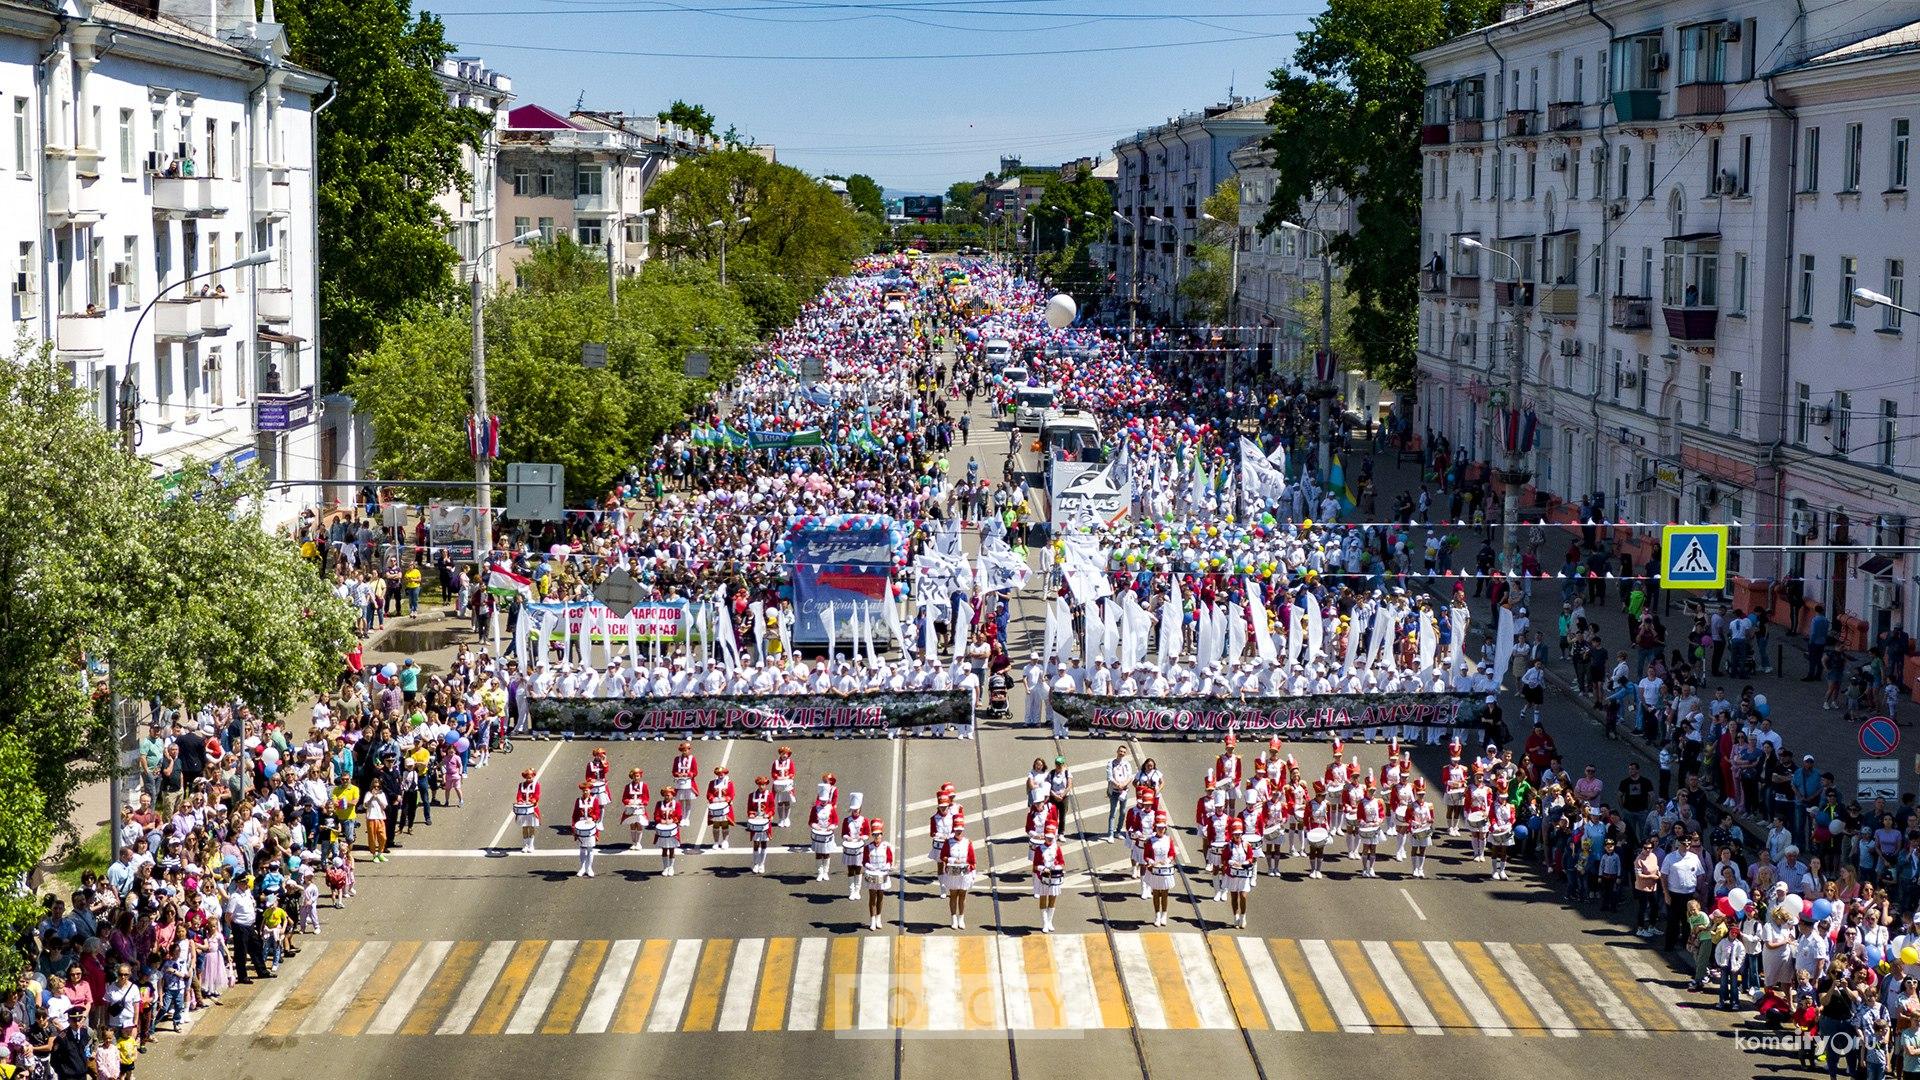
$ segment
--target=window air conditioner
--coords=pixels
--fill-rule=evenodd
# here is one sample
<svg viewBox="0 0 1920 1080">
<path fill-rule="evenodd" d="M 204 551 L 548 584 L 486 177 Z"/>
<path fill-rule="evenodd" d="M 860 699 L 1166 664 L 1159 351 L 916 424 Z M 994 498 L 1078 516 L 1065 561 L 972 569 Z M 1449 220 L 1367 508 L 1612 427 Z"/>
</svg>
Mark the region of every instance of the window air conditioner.
<svg viewBox="0 0 1920 1080">
<path fill-rule="evenodd" d="M 1833 417 L 1832 405 L 1823 404 L 1812 407 L 1810 417 L 1812 424 L 1819 426 L 1827 426 L 1831 424 Z"/>
<path fill-rule="evenodd" d="M 1871 581 L 1869 587 L 1870 607 L 1881 610 L 1890 610 L 1900 607 L 1900 587 L 1893 582 L 1875 578 Z"/>
<path fill-rule="evenodd" d="M 1567 154 L 1561 153 L 1551 157 L 1549 161 L 1549 166 L 1552 171 L 1563 172 L 1567 170 L 1569 163 L 1569 158 Z"/>
<path fill-rule="evenodd" d="M 1650 59 L 1650 69 L 1655 72 L 1663 72 L 1667 70 L 1669 65 L 1669 56 L 1664 51 L 1653 55 Z"/>
<path fill-rule="evenodd" d="M 1741 41 L 1742 35 L 1742 24 L 1736 20 L 1727 20 L 1723 25 L 1722 40 L 1727 43 L 1737 43 Z"/>
<path fill-rule="evenodd" d="M 1638 383 L 1638 373 L 1629 371 L 1622 374 L 1622 387 L 1629 389 L 1637 388 Z"/>
<path fill-rule="evenodd" d="M 1727 195 L 1736 193 L 1738 189 L 1738 179 L 1735 173 L 1729 169 L 1722 169 L 1715 178 L 1713 189 L 1716 194 Z"/>
<path fill-rule="evenodd" d="M 126 286 L 132 283 L 132 267 L 127 262 L 116 262 L 112 267 L 109 276 L 109 284 L 119 286 Z"/>
<path fill-rule="evenodd" d="M 1559 344 L 1560 355 L 1568 357 L 1576 357 L 1580 355 L 1581 349 L 1581 343 L 1574 339 L 1562 339 Z"/>
</svg>

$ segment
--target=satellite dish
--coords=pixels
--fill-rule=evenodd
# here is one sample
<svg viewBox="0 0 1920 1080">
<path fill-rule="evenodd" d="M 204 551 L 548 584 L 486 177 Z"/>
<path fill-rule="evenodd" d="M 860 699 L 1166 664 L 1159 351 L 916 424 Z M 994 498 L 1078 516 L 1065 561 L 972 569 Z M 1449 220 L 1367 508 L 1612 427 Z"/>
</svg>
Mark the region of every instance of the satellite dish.
<svg viewBox="0 0 1920 1080">
<path fill-rule="evenodd" d="M 1077 304 L 1072 297 L 1064 293 L 1059 293 L 1050 298 L 1045 308 L 1045 320 L 1052 329 L 1063 329 L 1072 324 L 1077 316 Z"/>
</svg>

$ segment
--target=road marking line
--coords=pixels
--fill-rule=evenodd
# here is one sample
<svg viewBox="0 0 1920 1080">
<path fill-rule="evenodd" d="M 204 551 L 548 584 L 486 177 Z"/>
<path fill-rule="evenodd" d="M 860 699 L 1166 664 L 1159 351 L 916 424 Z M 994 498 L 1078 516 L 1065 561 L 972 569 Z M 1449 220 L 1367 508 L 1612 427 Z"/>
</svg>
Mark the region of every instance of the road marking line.
<svg viewBox="0 0 1920 1080">
<path fill-rule="evenodd" d="M 736 943 L 729 939 L 709 939 L 704 942 L 704 947 L 691 989 L 684 1019 L 677 1029 L 681 1031 L 713 1031 L 720 1007 L 722 993 L 726 990 L 728 970 Z"/>
<path fill-rule="evenodd" d="M 888 939 L 880 936 L 869 936 L 861 943 L 858 979 L 857 1027 L 862 1030 L 879 1030 L 891 1027 L 889 1012 L 890 952 Z"/>
<path fill-rule="evenodd" d="M 1343 1028 L 1352 1033 L 1369 1034 L 1373 1029 L 1366 1012 L 1341 974 L 1340 965 L 1326 941 L 1315 939 L 1307 939 L 1299 942 L 1302 953 L 1306 957 L 1309 968 L 1316 977 L 1334 1014 Z"/>
<path fill-rule="evenodd" d="M 1144 950 L 1151 961 L 1151 970 L 1157 986 L 1162 1010 L 1171 1029 L 1191 1030 L 1202 1026 L 1197 1009 L 1182 973 L 1183 963 L 1175 947 L 1175 939 L 1186 935 L 1163 932 L 1140 933 Z"/>
<path fill-rule="evenodd" d="M 958 965 L 958 939 L 950 936 L 931 936 L 923 940 L 921 974 L 924 991 L 926 1029 L 936 1031 L 956 1031 L 962 1029 L 962 1001 Z"/>
<path fill-rule="evenodd" d="M 990 938 L 980 935 L 969 935 L 958 939 L 957 960 L 959 986 L 962 1003 L 962 1023 L 967 1030 L 997 1030 L 1003 1027 L 1004 1013 L 997 969 L 997 952 L 989 947 Z"/>
<path fill-rule="evenodd" d="M 501 824 L 488 845 L 489 849 L 498 849 L 509 827 L 514 823 L 515 816 L 510 809 L 505 816 Z M 544 774 L 547 767 L 562 746 L 567 744 L 563 741 L 554 743 L 547 756 L 537 768 L 535 777 L 536 781 Z"/>
<path fill-rule="evenodd" d="M 642 942 L 638 939 L 623 939 L 613 942 L 603 963 L 597 980 L 576 1029 L 584 1034 L 598 1034 L 608 1031 L 615 1014 L 622 992 L 639 952 Z"/>
<path fill-rule="evenodd" d="M 706 801 L 703 795 L 704 789 L 698 787 L 699 781 L 696 777 L 696 796 L 695 803 L 700 809 L 700 825 L 694 846 L 704 849 L 707 847 L 707 841 L 710 825 L 706 811 Z M 719 766 L 727 766 L 735 744 L 734 740 L 728 739 L 724 746 Z"/>
<path fill-rule="evenodd" d="M 795 973 L 795 938 L 780 937 L 768 940 L 766 947 L 752 1025 L 752 1029 L 758 1031 L 782 1030 L 788 1000 L 791 995 Z"/>
<path fill-rule="evenodd" d="M 1241 937 L 1236 941 L 1243 962 L 1271 1026 L 1277 1030 L 1297 1032 L 1305 1030 L 1300 1017 L 1287 993 L 1278 970 L 1263 940 L 1256 937 Z"/>
<path fill-rule="evenodd" d="M 1018 939 L 1002 936 L 996 939 L 995 947 L 1006 1026 L 1010 1030 L 1032 1030 L 1034 1026 L 1032 1006 L 1021 943 Z"/>
<path fill-rule="evenodd" d="M 1204 936 L 1197 934 L 1175 934 L 1168 937 L 1178 960 L 1177 966 L 1200 1027 L 1211 1029 L 1224 1029 L 1236 1026 L 1233 1012 L 1209 955 Z"/>
<path fill-rule="evenodd" d="M 1435 1017 L 1425 1004 L 1406 971 L 1401 966 L 1389 944 L 1383 941 L 1367 941 L 1362 945 L 1391 1001 L 1411 1025 L 1415 1033 L 1425 1035 L 1439 1035 L 1441 1030 Z"/>
<path fill-rule="evenodd" d="M 254 998 L 240 1009 L 232 1028 L 235 1032 L 249 1036 L 259 1033 L 269 1020 L 281 1014 L 281 1005 L 302 981 L 324 979 L 324 962 L 330 959 L 328 953 L 335 943 L 322 940 L 305 947 L 312 952 L 304 971 L 297 977 L 290 978 L 283 975 L 276 984 Z M 343 948 L 352 949 L 350 942 Z"/>
<path fill-rule="evenodd" d="M 1022 939 L 1022 951 L 1029 994 L 1033 1026 L 1041 1030 L 1059 1030 L 1067 1027 L 1059 976 L 1055 968 L 1049 943 L 1045 935 L 1031 935 Z"/>
<path fill-rule="evenodd" d="M 889 987 L 889 1003 L 890 1025 L 903 1030 L 923 1030 L 926 1025 L 926 1005 L 924 989 L 922 946 L 922 938 L 910 936 L 900 936 L 893 941 L 892 981 Z"/>
<path fill-rule="evenodd" d="M 1098 884 L 1098 876 L 1112 874 L 1131 869 L 1131 858 L 1123 858 L 1118 860 L 1094 867 L 1090 872 L 1082 872 L 1071 875 L 1063 880 L 1063 890 Z"/>
<path fill-rule="evenodd" d="M 553 941 L 530 976 L 518 1003 L 502 1030 L 503 1034 L 534 1034 L 564 976 L 577 941 L 561 939 Z"/>
<path fill-rule="evenodd" d="M 1396 941 L 1391 945 L 1402 967 L 1417 988 L 1423 1004 L 1432 1012 L 1441 1026 L 1449 1031 L 1461 1031 L 1476 1024 L 1459 1003 L 1431 959 L 1422 951 L 1418 942 L 1408 941 Z"/>
<path fill-rule="evenodd" d="M 982 798 L 1004 791 L 1016 788 L 1023 788 L 1027 782 L 1025 777 L 997 783 L 983 787 L 955 792 L 956 801 Z M 1098 760 L 1069 766 L 1070 774 L 1096 767 L 1103 769 L 1109 759 L 1103 758 Z M 909 803 L 904 808 L 907 812 L 929 809 L 937 805 L 937 797 Z M 1027 805 L 1024 801 L 1019 804 L 1019 808 L 1023 808 Z"/>
<path fill-rule="evenodd" d="M 651 1033 L 673 1032 L 678 1030 L 684 1006 L 692 986 L 702 943 L 700 939 L 680 939 L 675 943 L 661 980 L 660 989 L 646 1028 Z"/>
<path fill-rule="evenodd" d="M 1217 968 L 1239 1026 L 1251 1030 L 1265 1030 L 1269 1027 L 1250 977 L 1234 938 L 1223 935 L 1210 935 L 1208 941 L 1213 958 L 1213 965 Z"/>
<path fill-rule="evenodd" d="M 1616 949 L 1606 945 L 1591 944 L 1578 947 L 1581 954 L 1635 1015 L 1644 1029 L 1651 1033 L 1672 1031 L 1672 1022 L 1661 1003 L 1648 994 L 1617 961 L 1612 954 Z"/>
<path fill-rule="evenodd" d="M 1511 944 L 1504 942 L 1487 942 L 1484 947 L 1510 979 L 1523 998 L 1539 1015 L 1553 1035 L 1557 1037 L 1573 1037 L 1579 1034 L 1571 1020 L 1551 996 L 1544 985 L 1525 964 Z"/>
<path fill-rule="evenodd" d="M 1482 954 L 1475 957 L 1476 963 L 1484 964 L 1491 977 L 1489 989 L 1483 989 L 1476 981 L 1465 960 L 1447 941 L 1427 941 L 1423 945 L 1436 968 L 1449 984 L 1458 1000 L 1473 1020 L 1486 1034 L 1494 1036 L 1509 1036 L 1513 1034 L 1506 1021 L 1507 1012 L 1493 1001 L 1497 999 L 1504 1005 L 1513 994 Z M 1522 1014 L 1510 1013 L 1516 1018 Z"/>
<path fill-rule="evenodd" d="M 1419 906 L 1415 901 L 1408 889 L 1403 887 L 1399 890 L 1418 918 L 1423 921 L 1427 921 L 1427 917 Z"/>
<path fill-rule="evenodd" d="M 1329 943 L 1330 949 L 1339 960 L 1340 968 L 1367 1014 L 1376 1034 L 1402 1034 L 1408 1032 L 1408 1026 L 1392 1000 L 1391 996 L 1372 968 L 1362 947 L 1358 942 L 1350 940 L 1336 940 Z"/>
<path fill-rule="evenodd" d="M 575 951 L 572 963 L 563 976 L 558 991 L 554 996 L 541 1031 L 547 1034 L 569 1034 L 576 1030 L 591 992 L 597 988 L 597 977 L 612 943 L 606 940 L 588 940 L 580 943 Z"/>
<path fill-rule="evenodd" d="M 1118 969 L 1124 981 L 1139 1027 L 1147 1029 L 1166 1029 L 1168 1024 L 1167 1016 L 1161 1004 L 1151 965 L 1141 936 L 1133 934 L 1120 934 L 1113 937 Z"/>
<path fill-rule="evenodd" d="M 467 1033 L 478 1035 L 500 1035 L 536 967 L 547 943 L 542 940 L 520 941 L 495 979 L 493 987 L 467 1029 Z"/>
<path fill-rule="evenodd" d="M 1108 1029 L 1124 1029 L 1131 1026 L 1127 1000 L 1108 937 L 1102 935 L 1088 935 L 1085 939 L 1085 954 L 1101 1016 L 1101 1026 Z"/>
<path fill-rule="evenodd" d="M 1335 1018 L 1329 1003 L 1307 968 L 1307 962 L 1298 942 L 1288 939 L 1273 939 L 1268 943 L 1278 970 L 1293 998 L 1308 1031 L 1319 1032 L 1339 1031 L 1339 1024 Z"/>
<path fill-rule="evenodd" d="M 298 1035 L 311 1036 L 324 1034 L 340 1019 L 362 985 L 375 970 L 379 961 L 387 952 L 392 943 L 385 941 L 371 941 L 363 944 L 329 989 L 320 996 L 316 1004 L 296 1030 Z"/>
<path fill-rule="evenodd" d="M 630 1034 L 644 1031 L 674 942 L 664 939 L 649 939 L 642 947 L 628 980 L 612 1026 L 613 1032 Z"/>
<path fill-rule="evenodd" d="M 404 974 L 423 943 L 417 940 L 403 940 L 394 942 L 381 963 L 372 971 L 332 1030 L 333 1034 L 350 1037 L 362 1034 L 392 991 L 400 976 Z"/>
<path fill-rule="evenodd" d="M 1677 992 L 1663 981 L 1663 974 L 1641 956 L 1631 951 L 1619 950 L 1616 957 L 1632 976 L 1641 982 L 1646 992 L 1667 1007 L 1681 1028 L 1695 1033 L 1696 1039 L 1710 1038 L 1708 1025 L 1696 1010 L 1685 1005 Z"/>
<path fill-rule="evenodd" d="M 398 1034 L 414 1036 L 432 1035 L 443 1014 L 467 980 L 489 943 L 479 941 L 461 941 L 454 944 L 417 1003 L 402 1023 Z"/>
<path fill-rule="evenodd" d="M 744 1031 L 748 1029 L 755 1000 L 755 992 L 766 941 L 759 938 L 742 939 L 735 950 L 735 954 L 716 1028 L 721 1031 Z"/>
<path fill-rule="evenodd" d="M 826 1003 L 825 1016 L 821 1025 L 824 1030 L 844 1031 L 855 1028 L 859 970 L 860 939 L 848 936 L 833 939 L 825 983 Z"/>
<path fill-rule="evenodd" d="M 1052 965 L 1057 974 L 1056 983 L 1058 987 L 1065 1028 L 1096 1029 L 1103 1026 L 1088 958 L 1087 938 L 1078 934 L 1056 935 L 1052 940 Z"/>
<path fill-rule="evenodd" d="M 1604 1020 L 1633 1037 L 1648 1038 L 1647 1030 L 1572 944 L 1558 943 L 1548 947 L 1596 1005 Z"/>
<path fill-rule="evenodd" d="M 371 1035 L 389 1035 L 398 1033 L 402 1024 L 419 1000 L 454 944 L 450 941 L 429 941 L 424 943 L 411 965 L 400 979 L 380 1013 L 373 1018 L 365 1033 Z"/>
<path fill-rule="evenodd" d="M 1531 972 L 1538 973 L 1543 987 L 1551 985 L 1554 1000 L 1568 1019 L 1572 1028 L 1578 1035 L 1611 1035 L 1616 1033 L 1613 1026 L 1587 992 L 1577 985 L 1554 959 L 1543 943 L 1520 943 L 1512 946 L 1518 959 Z"/>
<path fill-rule="evenodd" d="M 828 941 L 823 938 L 808 938 L 800 941 L 796 953 L 791 1000 L 788 1008 L 787 1031 L 812 1031 L 818 1027 Z"/>
</svg>

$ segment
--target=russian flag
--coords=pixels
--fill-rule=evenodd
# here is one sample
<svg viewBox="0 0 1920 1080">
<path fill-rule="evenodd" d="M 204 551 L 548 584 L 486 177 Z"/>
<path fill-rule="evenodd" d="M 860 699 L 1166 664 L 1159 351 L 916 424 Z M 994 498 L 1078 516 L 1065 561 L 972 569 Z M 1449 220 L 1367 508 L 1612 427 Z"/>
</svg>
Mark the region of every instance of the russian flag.
<svg viewBox="0 0 1920 1080">
<path fill-rule="evenodd" d="M 482 417 L 471 415 L 466 420 L 470 456 L 477 458 L 497 459 L 499 455 L 500 441 L 500 422 L 497 416 Z"/>
</svg>

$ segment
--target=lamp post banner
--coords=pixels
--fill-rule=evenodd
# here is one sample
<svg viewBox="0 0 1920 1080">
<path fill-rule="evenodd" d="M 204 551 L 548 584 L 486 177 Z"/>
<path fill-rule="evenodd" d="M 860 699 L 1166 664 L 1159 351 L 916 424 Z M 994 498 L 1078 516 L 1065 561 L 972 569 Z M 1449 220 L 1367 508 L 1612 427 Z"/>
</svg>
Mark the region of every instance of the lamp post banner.
<svg viewBox="0 0 1920 1080">
<path fill-rule="evenodd" d="M 1292 698 L 1135 697 L 1119 698 L 1060 692 L 1051 695 L 1051 707 L 1070 731 L 1148 739 L 1234 734 L 1245 736 L 1307 736 L 1379 729 L 1387 734 L 1432 733 L 1479 728 L 1484 722 L 1485 698 L 1470 694 L 1320 695 Z"/>
<path fill-rule="evenodd" d="M 897 693 L 693 696 L 626 698 L 542 698 L 531 701 L 530 718 L 534 732 L 578 735 L 725 734 L 770 734 L 784 737 L 882 735 L 890 731 L 934 728 L 945 725 L 966 726 L 972 724 L 972 695 L 965 690 Z"/>
</svg>

